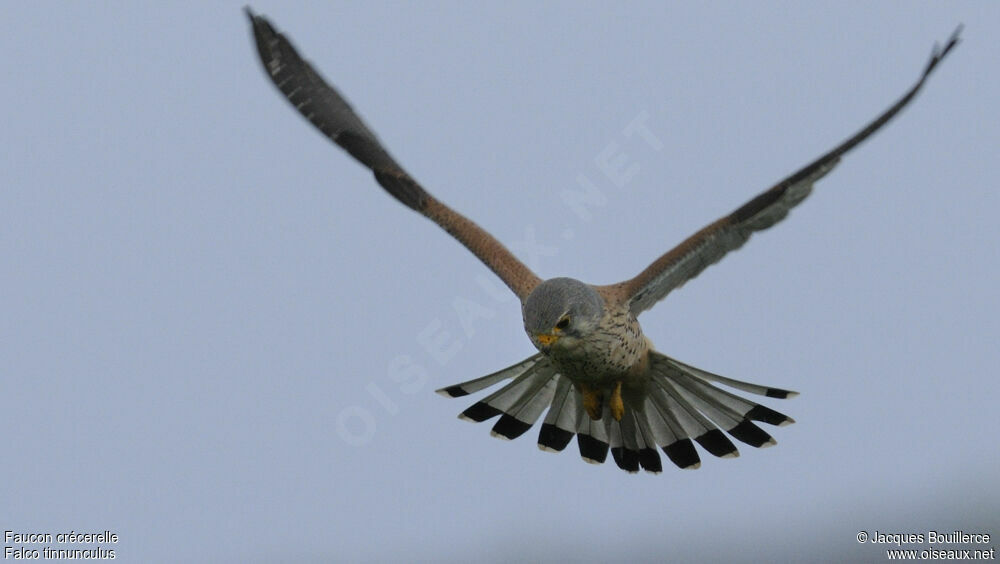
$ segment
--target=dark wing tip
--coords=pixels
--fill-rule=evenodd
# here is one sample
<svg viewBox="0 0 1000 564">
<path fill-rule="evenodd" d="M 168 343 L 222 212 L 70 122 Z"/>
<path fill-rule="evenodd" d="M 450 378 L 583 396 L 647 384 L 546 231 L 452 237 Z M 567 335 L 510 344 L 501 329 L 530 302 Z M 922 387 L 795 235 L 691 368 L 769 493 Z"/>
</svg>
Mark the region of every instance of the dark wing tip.
<svg viewBox="0 0 1000 564">
<path fill-rule="evenodd" d="M 244 10 L 252 25 L 255 35 L 259 39 L 263 39 L 267 37 L 272 37 L 278 35 L 277 31 L 275 30 L 264 16 L 255 14 L 252 10 L 249 5 L 244 6 Z"/>
<path fill-rule="evenodd" d="M 269 66 L 274 60 L 286 58 L 281 51 L 280 42 L 284 39 L 264 16 L 253 13 L 249 6 L 245 6 L 245 11 L 251 23 L 255 43 L 259 56 L 260 60 L 264 67 L 266 73 L 273 80 Z"/>
<path fill-rule="evenodd" d="M 960 35 L 964 28 L 964 23 L 959 23 L 949 38 L 944 47 L 941 51 L 938 58 L 942 58 L 957 45 L 962 41 Z"/>
<path fill-rule="evenodd" d="M 926 78 L 943 58 L 957 45 L 961 42 L 960 34 L 965 25 L 960 23 L 953 32 L 946 43 L 943 48 L 939 44 L 935 43 L 929 60 L 924 70 L 922 79 Z"/>
<path fill-rule="evenodd" d="M 964 28 L 964 23 L 959 23 L 949 38 L 949 39 L 944 50 L 944 54 L 949 50 L 955 45 L 961 42 L 960 35 Z"/>
</svg>

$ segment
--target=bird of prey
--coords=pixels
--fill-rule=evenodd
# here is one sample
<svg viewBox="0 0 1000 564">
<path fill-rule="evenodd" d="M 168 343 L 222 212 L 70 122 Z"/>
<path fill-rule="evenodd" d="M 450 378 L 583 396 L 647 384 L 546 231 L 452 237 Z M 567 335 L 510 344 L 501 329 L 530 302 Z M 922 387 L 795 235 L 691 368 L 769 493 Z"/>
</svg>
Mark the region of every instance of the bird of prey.
<svg viewBox="0 0 1000 564">
<path fill-rule="evenodd" d="M 437 390 L 448 397 L 460 397 L 511 380 L 461 413 L 460 418 L 480 422 L 499 416 L 491 434 L 510 440 L 526 432 L 548 410 L 540 429 L 537 446 L 546 451 L 562 451 L 576 435 L 580 454 L 588 463 L 603 463 L 609 450 L 618 466 L 629 472 L 662 472 L 658 446 L 679 468 L 697 468 L 701 464 L 694 442 L 716 457 L 738 457 L 738 450 L 722 431 L 753 447 L 772 446 L 776 441 L 754 421 L 781 426 L 794 422 L 790 417 L 720 387 L 776 398 L 793 397 L 795 392 L 727 378 L 684 363 L 656 351 L 639 326 L 637 316 L 731 251 L 739 249 L 753 233 L 773 226 L 809 195 L 815 182 L 831 171 L 844 155 L 881 128 L 913 99 L 935 67 L 959 42 L 960 26 L 942 47 L 936 45 L 918 81 L 899 100 L 850 138 L 729 214 L 703 228 L 657 259 L 634 278 L 602 287 L 563 277 L 542 280 L 486 231 L 430 194 L 397 163 L 344 98 L 303 59 L 284 35 L 248 8 L 256 45 L 266 74 L 294 107 L 320 131 L 374 173 L 375 180 L 398 201 L 440 225 L 491 269 L 520 299 L 525 331 L 538 352 L 522 361 L 487 376 Z"/>
</svg>

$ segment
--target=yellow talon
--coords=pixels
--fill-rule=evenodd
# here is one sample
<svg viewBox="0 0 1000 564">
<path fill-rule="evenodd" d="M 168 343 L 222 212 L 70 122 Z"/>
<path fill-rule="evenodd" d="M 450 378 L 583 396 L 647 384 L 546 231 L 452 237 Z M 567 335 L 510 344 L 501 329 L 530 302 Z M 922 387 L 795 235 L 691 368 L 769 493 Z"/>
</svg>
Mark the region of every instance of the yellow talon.
<svg viewBox="0 0 1000 564">
<path fill-rule="evenodd" d="M 616 383 L 610 399 L 610 410 L 612 415 L 616 421 L 620 421 L 624 414 L 625 409 L 621 393 L 622 382 L 620 381 Z"/>
<path fill-rule="evenodd" d="M 580 390 L 582 395 L 584 408 L 592 420 L 600 420 L 602 415 L 603 394 L 597 388 L 584 384 L 580 384 Z"/>
</svg>

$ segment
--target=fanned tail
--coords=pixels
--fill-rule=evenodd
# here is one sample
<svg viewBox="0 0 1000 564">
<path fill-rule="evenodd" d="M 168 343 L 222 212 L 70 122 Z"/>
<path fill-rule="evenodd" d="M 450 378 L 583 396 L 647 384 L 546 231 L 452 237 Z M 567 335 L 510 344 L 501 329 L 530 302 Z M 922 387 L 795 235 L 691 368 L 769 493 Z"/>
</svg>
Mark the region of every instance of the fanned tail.
<svg viewBox="0 0 1000 564">
<path fill-rule="evenodd" d="M 463 383 L 450 386 L 437 390 L 437 393 L 450 397 L 461 397 L 482 390 L 506 379 L 518 376 L 529 370 L 545 359 L 542 354 L 538 353 L 520 362 L 494 373 L 472 380 Z"/>
<path fill-rule="evenodd" d="M 652 473 L 662 473 L 662 465 L 657 450 L 657 445 L 652 432 L 650 420 L 642 408 L 633 408 L 625 411 L 621 421 L 615 421 L 610 417 L 601 417 L 612 429 L 613 436 L 621 436 L 621 445 L 616 448 L 615 441 L 612 442 L 611 452 L 616 464 L 622 469 L 630 473 L 637 473 L 640 468 Z"/>
<path fill-rule="evenodd" d="M 509 440 L 520 436 L 530 428 L 550 404 L 557 389 L 560 378 L 549 360 L 539 353 L 521 362 L 484 377 L 437 390 L 440 394 L 452 397 L 460 397 L 496 384 L 506 379 L 513 378 L 511 382 L 468 408 L 459 415 L 461 419 L 477 422 L 482 422 L 497 416 L 501 416 L 491 431 L 492 436 Z"/>
<path fill-rule="evenodd" d="M 589 463 L 602 464 L 610 451 L 617 466 L 631 473 L 643 470 L 656 474 L 662 471 L 658 448 L 677 466 L 684 469 L 698 468 L 701 462 L 695 443 L 716 457 L 727 458 L 739 456 L 738 450 L 725 433 L 753 447 L 770 447 L 776 443 L 769 434 L 755 425 L 755 421 L 781 426 L 795 422 L 790 417 L 715 386 L 719 383 L 739 390 L 777 398 L 795 397 L 795 392 L 729 379 L 688 365 L 651 350 L 646 388 L 623 391 L 625 412 L 620 422 L 612 418 L 607 402 L 600 420 L 592 420 L 584 409 L 581 393 L 569 379 L 559 373 L 548 358 L 538 354 L 490 375 L 438 390 L 443 396 L 458 397 L 481 390 L 507 380 L 511 381 L 462 412 L 459 418 L 479 423 L 500 416 L 490 434 L 501 439 L 513 439 L 525 433 L 548 410 L 538 436 L 538 448 L 551 452 L 563 451 L 575 435 L 581 457 Z"/>
<path fill-rule="evenodd" d="M 730 387 L 759 395 L 781 399 L 787 399 L 797 396 L 798 392 L 754 384 L 724 377 L 686 364 L 680 362 L 672 358 L 660 354 L 668 363 L 678 368 L 682 371 L 693 375 L 703 380 L 714 381 Z"/>
<path fill-rule="evenodd" d="M 742 442 L 758 448 L 775 445 L 776 441 L 766 432 L 752 422 L 757 421 L 779 426 L 795 423 L 793 419 L 781 413 L 717 387 L 710 382 L 715 381 L 734 388 L 770 397 L 787 398 L 796 396 L 796 392 L 748 383 L 723 377 L 688 365 L 656 352 L 651 352 L 648 396 L 655 410 L 664 421 L 673 436 L 674 443 L 658 443 L 675 464 L 683 468 L 695 468 L 699 466 L 699 458 L 691 443 L 692 439 L 714 456 L 726 458 L 739 456 L 738 450 L 722 431 Z"/>
</svg>

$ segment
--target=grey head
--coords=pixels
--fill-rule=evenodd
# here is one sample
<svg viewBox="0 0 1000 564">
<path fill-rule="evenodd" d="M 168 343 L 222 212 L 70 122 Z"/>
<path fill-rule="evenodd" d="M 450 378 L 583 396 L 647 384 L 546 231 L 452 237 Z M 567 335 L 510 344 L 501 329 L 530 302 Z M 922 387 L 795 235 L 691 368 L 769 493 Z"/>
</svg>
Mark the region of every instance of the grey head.
<svg viewBox="0 0 1000 564">
<path fill-rule="evenodd" d="M 541 351 L 547 353 L 553 347 L 572 347 L 597 327 L 604 314 L 604 302 L 600 295 L 589 285 L 570 278 L 553 278 L 543 282 L 534 289 L 525 301 L 522 310 L 525 330 L 535 346 Z"/>
</svg>

